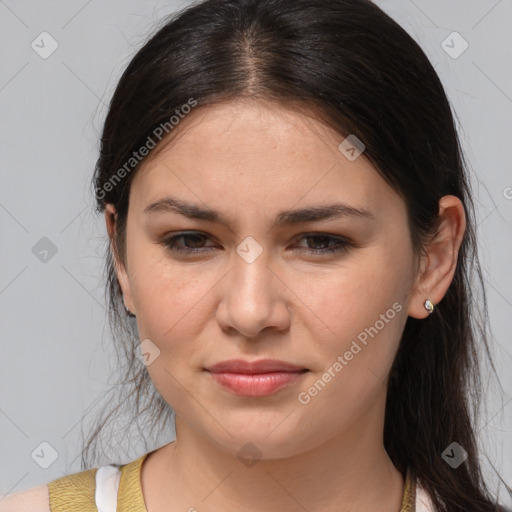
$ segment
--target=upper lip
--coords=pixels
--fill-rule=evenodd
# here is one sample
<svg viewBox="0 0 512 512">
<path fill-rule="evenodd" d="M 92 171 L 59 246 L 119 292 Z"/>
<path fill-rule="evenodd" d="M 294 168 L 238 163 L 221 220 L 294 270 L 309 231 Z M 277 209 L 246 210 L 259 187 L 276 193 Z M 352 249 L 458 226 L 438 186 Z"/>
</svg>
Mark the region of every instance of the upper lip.
<svg viewBox="0 0 512 512">
<path fill-rule="evenodd" d="M 221 362 L 207 368 L 205 369 L 213 373 L 224 373 L 255 374 L 273 372 L 295 372 L 305 370 L 307 369 L 284 361 L 269 359 L 264 359 L 251 362 L 239 359 L 234 359 Z"/>
</svg>

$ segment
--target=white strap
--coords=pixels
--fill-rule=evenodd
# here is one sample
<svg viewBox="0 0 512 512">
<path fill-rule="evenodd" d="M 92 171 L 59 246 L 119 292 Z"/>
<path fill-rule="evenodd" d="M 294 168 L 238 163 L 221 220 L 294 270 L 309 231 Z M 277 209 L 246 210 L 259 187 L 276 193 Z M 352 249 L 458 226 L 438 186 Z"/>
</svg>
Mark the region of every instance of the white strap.
<svg viewBox="0 0 512 512">
<path fill-rule="evenodd" d="M 117 466 L 111 465 L 98 468 L 96 475 L 96 483 L 95 498 L 96 506 L 99 512 L 116 512 L 117 504 L 117 498 L 121 474 L 121 472 Z"/>
<path fill-rule="evenodd" d="M 434 508 L 431 500 L 429 496 L 423 488 L 417 483 L 416 492 L 416 497 L 415 512 L 434 512 Z"/>
</svg>

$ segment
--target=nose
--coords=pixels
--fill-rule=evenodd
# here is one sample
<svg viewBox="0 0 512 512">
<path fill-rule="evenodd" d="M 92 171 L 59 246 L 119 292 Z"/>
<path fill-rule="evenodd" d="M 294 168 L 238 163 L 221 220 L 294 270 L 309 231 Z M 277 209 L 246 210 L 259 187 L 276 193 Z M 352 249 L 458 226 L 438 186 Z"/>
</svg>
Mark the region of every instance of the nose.
<svg viewBox="0 0 512 512">
<path fill-rule="evenodd" d="M 259 337 L 264 329 L 273 330 L 280 332 L 286 331 L 290 324 L 290 313 L 288 307 L 287 298 L 293 295 L 287 287 L 277 270 L 271 267 L 268 256 L 264 250 L 256 260 L 249 262 L 237 254 L 234 259 L 234 266 L 222 282 L 221 287 L 221 298 L 217 310 L 217 320 L 222 329 L 226 331 L 238 332 L 243 337 L 253 339 Z"/>
</svg>

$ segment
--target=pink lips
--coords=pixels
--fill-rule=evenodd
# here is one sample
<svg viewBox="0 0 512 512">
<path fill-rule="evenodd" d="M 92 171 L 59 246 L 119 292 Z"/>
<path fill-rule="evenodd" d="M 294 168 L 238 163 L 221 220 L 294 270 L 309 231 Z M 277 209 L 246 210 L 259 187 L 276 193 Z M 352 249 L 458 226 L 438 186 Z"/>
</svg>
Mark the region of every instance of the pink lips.
<svg viewBox="0 0 512 512">
<path fill-rule="evenodd" d="M 250 396 L 255 397 L 268 395 L 300 379 L 303 374 L 310 370 L 283 361 L 267 359 L 251 362 L 238 359 L 221 362 L 206 369 L 217 382 L 234 393 L 240 396 Z"/>
</svg>

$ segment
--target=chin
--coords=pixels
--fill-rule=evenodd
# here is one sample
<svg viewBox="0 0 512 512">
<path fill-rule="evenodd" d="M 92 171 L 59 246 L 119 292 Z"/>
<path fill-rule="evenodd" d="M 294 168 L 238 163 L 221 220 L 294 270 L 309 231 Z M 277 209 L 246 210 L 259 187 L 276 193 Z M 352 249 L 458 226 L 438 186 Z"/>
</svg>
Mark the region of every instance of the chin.
<svg viewBox="0 0 512 512">
<path fill-rule="evenodd" d="M 284 428 L 283 424 L 274 423 L 274 431 L 255 421 L 249 426 L 243 428 L 226 424 L 225 428 L 231 433 L 232 437 L 222 429 L 214 435 L 210 432 L 210 441 L 231 456 L 235 456 L 249 467 L 259 460 L 283 459 L 299 455 L 311 449 L 320 444 L 318 435 L 312 435 L 307 438 L 297 437 L 297 429 L 291 428 Z M 284 420 L 281 416 L 280 421 Z"/>
</svg>

